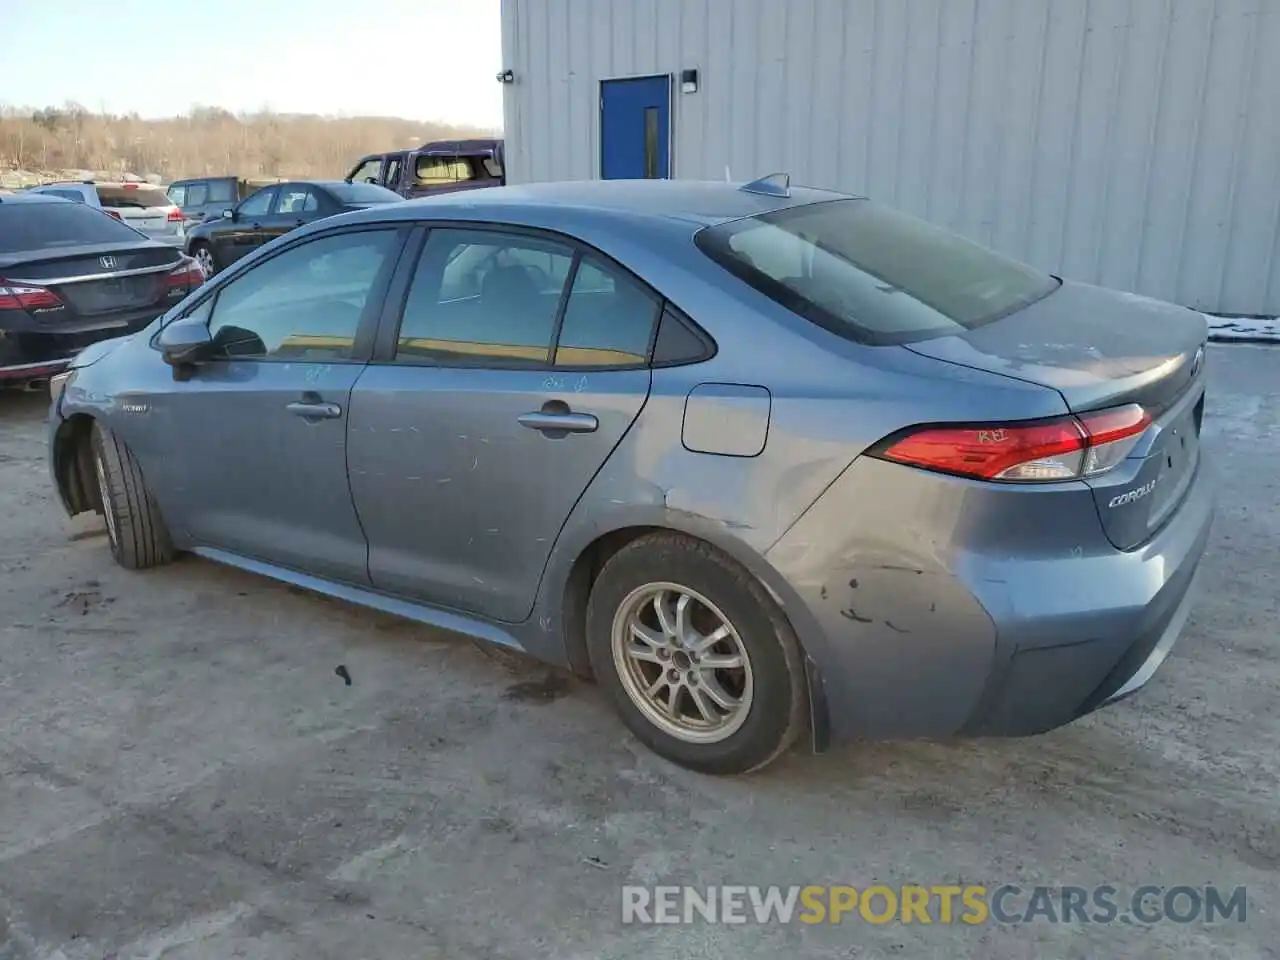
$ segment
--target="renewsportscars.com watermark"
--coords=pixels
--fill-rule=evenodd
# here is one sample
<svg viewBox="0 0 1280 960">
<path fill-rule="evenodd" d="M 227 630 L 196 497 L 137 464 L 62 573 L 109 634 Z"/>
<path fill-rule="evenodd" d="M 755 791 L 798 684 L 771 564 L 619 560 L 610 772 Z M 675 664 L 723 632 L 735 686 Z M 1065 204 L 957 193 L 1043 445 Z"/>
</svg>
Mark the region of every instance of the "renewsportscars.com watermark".
<svg viewBox="0 0 1280 960">
<path fill-rule="evenodd" d="M 845 922 L 923 924 L 1125 923 L 1129 924 L 1246 922 L 1247 898 L 1246 887 L 1140 885 L 1127 892 L 1113 885 L 1085 886 L 950 885 L 854 886 L 836 885 L 778 886 L 623 886 L 622 891 L 622 921 L 629 924 L 691 924 L 696 922 L 719 924 L 840 924 Z"/>
</svg>

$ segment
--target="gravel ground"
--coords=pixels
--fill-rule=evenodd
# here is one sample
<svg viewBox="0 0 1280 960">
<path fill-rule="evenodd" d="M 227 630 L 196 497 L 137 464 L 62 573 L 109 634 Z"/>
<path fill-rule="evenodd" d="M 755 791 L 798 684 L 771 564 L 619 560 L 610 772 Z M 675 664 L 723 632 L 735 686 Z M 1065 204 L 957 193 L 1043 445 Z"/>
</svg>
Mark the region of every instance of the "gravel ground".
<svg viewBox="0 0 1280 960">
<path fill-rule="evenodd" d="M 1213 388 L 1206 424 L 1206 454 L 1220 475 L 1221 503 L 1198 604 L 1182 642 L 1157 677 L 1138 697 L 1034 741 L 847 745 L 821 758 L 795 754 L 760 776 L 726 781 L 697 777 L 654 758 L 626 736 L 595 689 L 445 636 L 191 558 L 152 573 L 130 574 L 111 563 L 99 526 L 62 517 L 46 475 L 41 398 L 0 393 L 0 924 L 1 960 L 465 958 L 776 957 L 793 948 L 811 958 L 1276 957 L 1280 934 L 1274 900 L 1280 856 L 1280 712 L 1276 708 L 1277 545 L 1280 541 L 1280 420 L 1274 348 L 1228 345 L 1211 349 Z M 886 925 L 623 926 L 620 888 L 624 883 L 865 884 L 981 883 L 1247 886 L 1245 923 Z"/>
</svg>

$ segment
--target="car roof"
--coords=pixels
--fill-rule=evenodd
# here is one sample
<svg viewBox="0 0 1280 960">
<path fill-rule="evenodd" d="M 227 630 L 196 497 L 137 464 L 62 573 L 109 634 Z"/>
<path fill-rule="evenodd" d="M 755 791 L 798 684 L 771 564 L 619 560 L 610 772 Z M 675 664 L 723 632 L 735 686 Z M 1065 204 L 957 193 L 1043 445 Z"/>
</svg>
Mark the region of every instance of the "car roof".
<svg viewBox="0 0 1280 960">
<path fill-rule="evenodd" d="M 542 183 L 459 191 L 405 201 L 395 205 L 349 215 L 352 219 L 427 219 L 437 210 L 443 216 L 462 215 L 460 219 L 496 219 L 551 226 L 571 215 L 598 215 L 612 219 L 679 221 L 703 226 L 753 216 L 788 207 L 839 199 L 853 199 L 852 195 L 811 187 L 793 187 L 783 193 L 747 191 L 741 184 L 715 181 L 657 180 L 593 180 Z"/>
</svg>

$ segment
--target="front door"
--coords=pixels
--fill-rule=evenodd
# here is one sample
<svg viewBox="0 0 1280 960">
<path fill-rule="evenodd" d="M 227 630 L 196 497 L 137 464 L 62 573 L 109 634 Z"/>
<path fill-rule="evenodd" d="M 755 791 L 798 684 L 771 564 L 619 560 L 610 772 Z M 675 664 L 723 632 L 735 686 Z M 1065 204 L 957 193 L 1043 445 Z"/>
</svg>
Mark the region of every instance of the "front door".
<svg viewBox="0 0 1280 960">
<path fill-rule="evenodd" d="M 226 283 L 195 309 L 203 311 L 219 349 L 218 358 L 198 366 L 189 380 L 171 382 L 152 401 L 153 414 L 164 433 L 163 489 L 174 491 L 172 503 L 162 505 L 169 520 L 198 543 L 338 580 L 367 584 L 367 547 L 348 487 L 345 443 L 351 390 L 365 365 L 366 344 L 402 239 L 394 228 L 349 230 L 312 239 L 282 251 Z"/>
<path fill-rule="evenodd" d="M 264 242 L 264 223 L 271 213 L 277 193 L 277 188 L 273 186 L 261 189 L 248 197 L 235 208 L 234 216 L 229 222 L 223 221 L 217 230 L 218 258 L 222 265 L 228 265 L 246 255 Z"/>
<path fill-rule="evenodd" d="M 664 179 L 670 177 L 670 76 L 656 76 L 602 81 L 601 87 L 601 178 L 606 179 Z"/>
<path fill-rule="evenodd" d="M 635 280 L 593 256 L 582 257 L 570 244 L 532 234 L 453 228 L 432 230 L 418 264 L 397 331 L 386 337 L 352 394 L 348 449 L 353 496 L 370 545 L 369 567 L 373 585 L 386 591 L 508 622 L 519 622 L 531 613 L 545 563 L 569 513 L 642 409 L 649 392 L 648 348 L 659 301 Z"/>
</svg>

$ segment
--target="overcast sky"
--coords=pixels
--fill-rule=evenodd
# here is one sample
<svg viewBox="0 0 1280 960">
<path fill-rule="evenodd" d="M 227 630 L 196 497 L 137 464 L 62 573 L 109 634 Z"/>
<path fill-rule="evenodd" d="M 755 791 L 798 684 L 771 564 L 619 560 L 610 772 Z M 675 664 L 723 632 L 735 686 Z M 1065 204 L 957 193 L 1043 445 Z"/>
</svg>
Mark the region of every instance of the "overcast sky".
<svg viewBox="0 0 1280 960">
<path fill-rule="evenodd" d="M 153 0 L 0 0 L 0 101 L 11 106 L 51 106 L 72 99 L 91 109 L 159 117 L 183 113 L 195 103 L 243 112 L 267 106 L 279 112 L 393 116 L 499 128 L 502 121 L 502 86 L 494 77 L 501 67 L 500 1 L 494 0 L 215 0 L 206 4 Z"/>
</svg>

